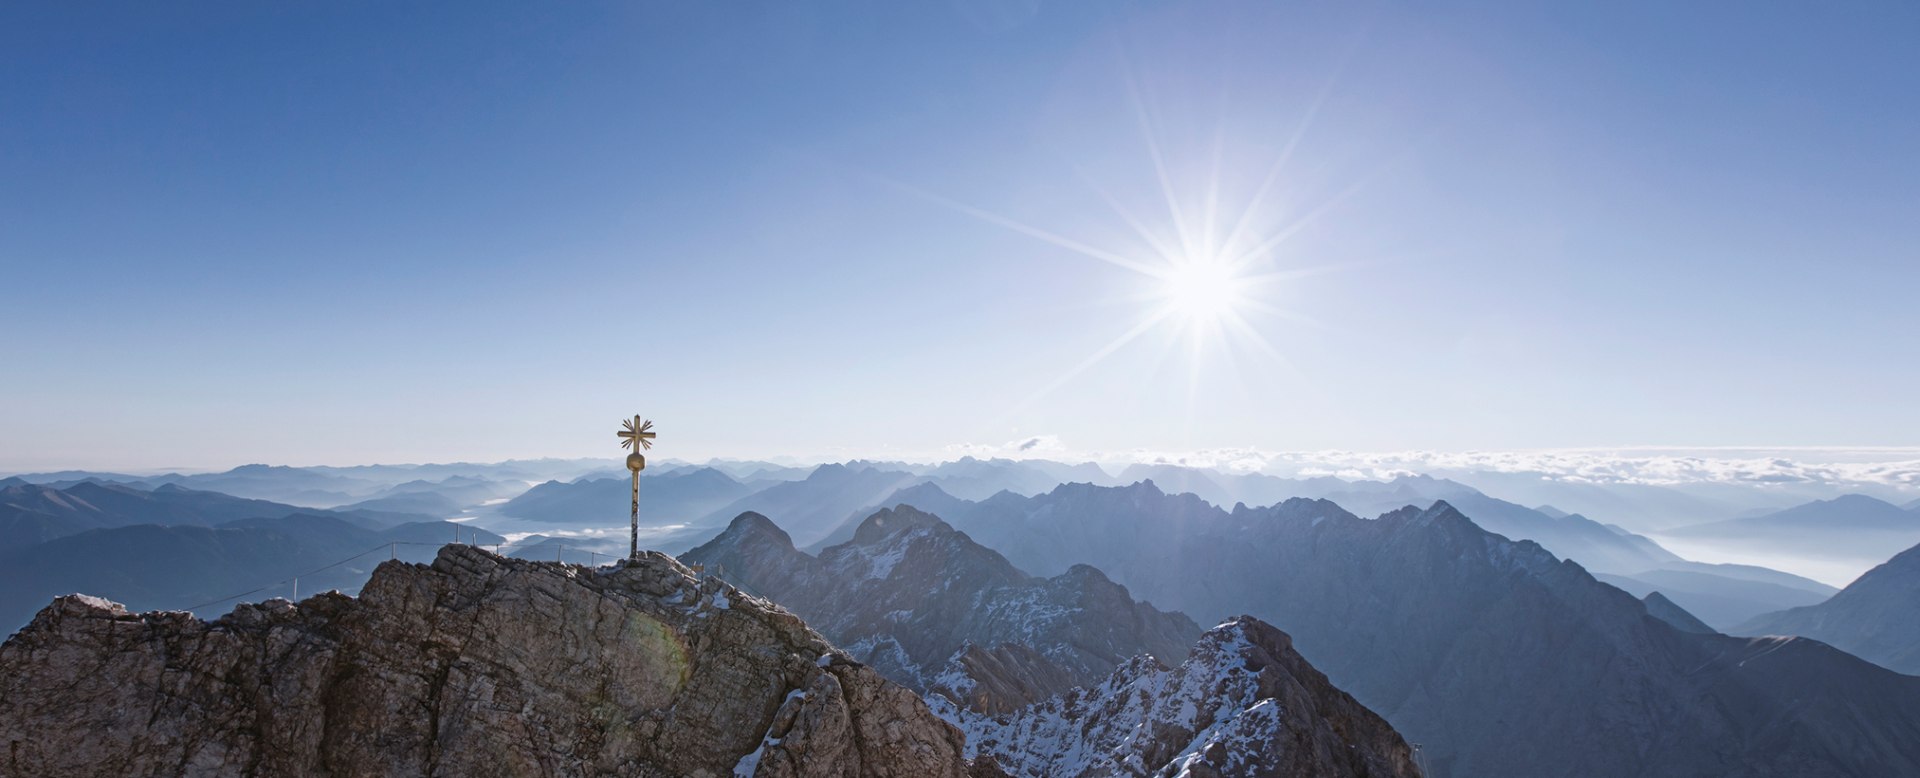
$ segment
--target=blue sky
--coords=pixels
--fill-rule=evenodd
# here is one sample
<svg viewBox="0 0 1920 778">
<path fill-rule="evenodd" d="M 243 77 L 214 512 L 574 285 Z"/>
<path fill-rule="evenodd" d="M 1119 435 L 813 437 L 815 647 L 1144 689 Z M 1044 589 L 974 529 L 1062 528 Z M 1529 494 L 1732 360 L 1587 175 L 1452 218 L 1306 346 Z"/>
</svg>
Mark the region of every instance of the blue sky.
<svg viewBox="0 0 1920 778">
<path fill-rule="evenodd" d="M 9 347 L 0 395 L 0 469 L 189 467 L 612 454 L 614 422 L 636 411 L 658 419 L 662 456 L 910 456 L 1053 435 L 1071 449 L 1518 449 L 1609 446 L 1902 446 L 1919 444 L 1920 327 L 1920 6 L 1689 4 L 1038 3 L 996 2 L 492 4 L 22 3 L 0 7 L 0 247 L 9 293 L 0 320 Z M 1248 236 L 1287 235 L 1251 266 L 1286 278 L 1248 291 L 1241 330 L 1167 319 L 1088 363 L 1155 310 L 1156 280 L 1033 236 L 1038 231 L 1124 259 L 1161 262 L 1127 217 L 1158 238 L 1230 229 L 1244 211 Z M 1283 155 L 1266 197 L 1245 208 Z"/>
</svg>

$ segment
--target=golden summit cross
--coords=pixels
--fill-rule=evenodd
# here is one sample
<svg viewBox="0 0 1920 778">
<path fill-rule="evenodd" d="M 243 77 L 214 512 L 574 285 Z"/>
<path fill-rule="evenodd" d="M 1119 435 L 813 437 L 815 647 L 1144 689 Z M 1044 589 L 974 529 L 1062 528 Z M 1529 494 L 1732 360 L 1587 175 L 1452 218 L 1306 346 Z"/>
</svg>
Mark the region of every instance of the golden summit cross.
<svg viewBox="0 0 1920 778">
<path fill-rule="evenodd" d="M 638 497 L 640 472 L 645 468 L 645 456 L 639 452 L 643 449 L 649 450 L 656 435 L 652 430 L 653 423 L 636 414 L 631 420 L 621 420 L 622 429 L 616 432 L 622 447 L 631 450 L 625 461 L 631 474 L 632 489 L 629 560 L 638 560 Z"/>
<path fill-rule="evenodd" d="M 652 430 L 652 422 L 635 415 L 632 420 L 622 420 L 622 429 L 616 433 L 618 437 L 622 438 L 621 447 L 633 449 L 637 441 L 641 447 L 649 450 L 656 435 Z"/>
</svg>

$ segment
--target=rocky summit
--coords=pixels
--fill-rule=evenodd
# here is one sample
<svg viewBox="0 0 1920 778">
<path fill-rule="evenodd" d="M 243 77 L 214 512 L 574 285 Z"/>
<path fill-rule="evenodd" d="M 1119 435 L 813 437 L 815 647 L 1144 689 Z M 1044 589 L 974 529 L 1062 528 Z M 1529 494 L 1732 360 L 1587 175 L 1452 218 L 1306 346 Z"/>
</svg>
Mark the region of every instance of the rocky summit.
<svg viewBox="0 0 1920 778">
<path fill-rule="evenodd" d="M 1334 686 L 1295 651 L 1286 633 L 1245 615 L 1205 632 L 1179 667 L 1167 667 L 1151 656 L 1139 656 L 1116 669 L 1105 681 L 1004 715 L 992 716 L 961 709 L 934 697 L 935 708 L 968 730 L 968 749 L 993 756 L 999 769 L 1024 778 L 1090 778 L 1115 775 L 1268 777 L 1273 776 L 1418 776 L 1416 754 L 1388 723 Z"/>
<path fill-rule="evenodd" d="M 965 776 L 963 733 L 932 714 L 918 696 L 836 651 L 799 618 L 653 552 L 634 562 L 598 569 L 504 558 L 470 546 L 447 546 L 431 564 L 383 563 L 356 599 L 330 592 L 296 604 L 280 600 L 241 607 L 211 623 L 177 611 L 134 614 L 111 602 L 77 595 L 59 598 L 0 648 L 0 775 L 45 777 L 117 775 L 586 776 Z"/>
</svg>

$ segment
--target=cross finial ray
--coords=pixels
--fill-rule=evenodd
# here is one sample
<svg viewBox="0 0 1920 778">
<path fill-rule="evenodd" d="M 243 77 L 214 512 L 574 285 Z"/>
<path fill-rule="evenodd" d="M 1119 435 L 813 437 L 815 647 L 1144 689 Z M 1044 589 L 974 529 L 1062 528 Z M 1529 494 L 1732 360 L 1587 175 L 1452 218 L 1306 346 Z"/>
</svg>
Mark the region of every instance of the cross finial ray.
<svg viewBox="0 0 1920 778">
<path fill-rule="evenodd" d="M 624 428 L 616 433 L 621 439 L 621 447 L 628 449 L 634 449 L 637 443 L 639 448 L 650 450 L 652 441 L 656 437 L 656 433 L 652 431 L 652 422 L 635 415 L 632 420 L 623 420 L 620 425 Z"/>
</svg>

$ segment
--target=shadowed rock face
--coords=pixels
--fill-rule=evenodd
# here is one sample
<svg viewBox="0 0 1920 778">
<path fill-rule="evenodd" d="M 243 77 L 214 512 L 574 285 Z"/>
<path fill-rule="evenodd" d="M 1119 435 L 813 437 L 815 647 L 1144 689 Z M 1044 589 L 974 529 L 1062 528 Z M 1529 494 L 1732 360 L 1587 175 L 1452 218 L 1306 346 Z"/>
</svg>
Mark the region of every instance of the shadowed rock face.
<svg viewBox="0 0 1920 778">
<path fill-rule="evenodd" d="M 1294 650 L 1286 633 L 1245 615 L 1219 625 L 1202 636 L 1180 666 L 1170 668 L 1145 655 L 1118 667 L 1105 681 L 1005 715 L 991 716 L 952 708 L 935 699 L 935 708 L 967 730 L 969 749 L 993 756 L 999 768 L 1010 774 L 1034 778 L 1124 775 L 1263 776 L 1419 776 L 1412 750 L 1386 722 L 1333 685 Z"/>
<path fill-rule="evenodd" d="M 1824 603 L 1762 615 L 1734 629 L 1742 635 L 1799 635 L 1824 641 L 1895 671 L 1920 676 L 1920 546 L 1914 546 L 1869 571 Z"/>
<path fill-rule="evenodd" d="M 1075 566 L 1049 580 L 1030 576 L 934 516 L 905 505 L 873 513 L 857 528 L 849 542 L 823 550 L 818 558 L 796 550 L 786 533 L 759 514 L 742 514 L 722 535 L 682 556 L 756 593 L 790 607 L 840 645 L 900 683 L 950 698 L 974 710 L 1004 712 L 1098 679 L 1137 654 L 1181 656 L 1201 630 L 1190 618 L 1134 601 L 1125 589 L 1090 566 Z"/>
<path fill-rule="evenodd" d="M 1684 632 L 1699 634 L 1718 634 L 1715 630 L 1667 598 L 1661 593 L 1656 591 L 1648 594 L 1642 600 L 1648 614 Z"/>
<path fill-rule="evenodd" d="M 83 596 L 61 597 L 0 648 L 0 762 L 6 775 L 448 775 L 475 776 L 617 775 L 962 776 L 962 734 L 930 713 L 917 696 L 838 653 L 797 618 L 712 579 L 701 580 L 663 554 L 605 569 L 508 559 L 466 546 L 448 546 L 431 565 L 383 563 L 357 599 L 337 594 L 244 606 L 208 623 L 182 613 L 131 614 L 115 604 Z"/>
<path fill-rule="evenodd" d="M 1640 776 L 1760 775 L 1799 776 L 1920 775 L 1920 678 L 1901 676 L 1811 640 L 1754 640 L 1684 632 L 1649 614 L 1646 605 L 1527 541 L 1515 542 L 1483 530 L 1445 503 L 1362 520 L 1331 503 L 1296 500 L 1267 508 L 1220 511 L 1144 486 L 1113 490 L 1074 485 L 1042 497 L 985 503 L 956 526 L 1026 566 L 1096 564 L 1141 597 L 1206 618 L 1246 612 L 1286 627 L 1304 657 L 1424 749 L 1427 771 L 1440 776 L 1636 775 Z"/>
</svg>

